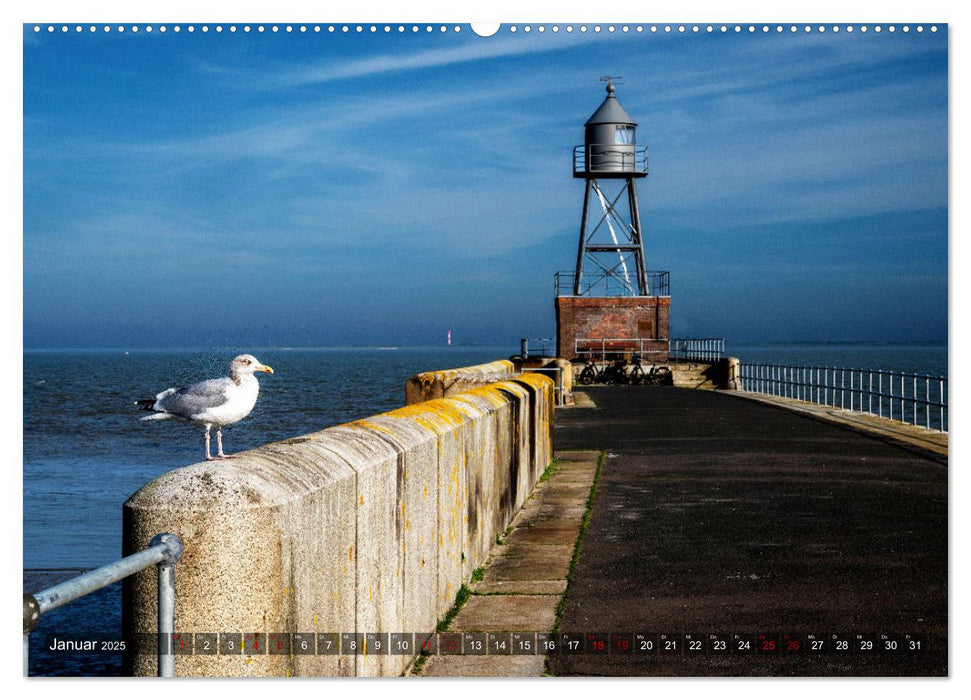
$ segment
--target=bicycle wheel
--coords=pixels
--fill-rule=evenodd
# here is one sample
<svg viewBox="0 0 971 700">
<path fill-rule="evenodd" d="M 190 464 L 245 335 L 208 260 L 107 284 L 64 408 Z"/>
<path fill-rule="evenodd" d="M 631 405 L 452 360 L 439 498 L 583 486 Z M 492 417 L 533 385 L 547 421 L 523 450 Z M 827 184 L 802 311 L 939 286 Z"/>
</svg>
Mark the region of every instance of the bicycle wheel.
<svg viewBox="0 0 971 700">
<path fill-rule="evenodd" d="M 593 384 L 596 377 L 596 372 L 593 366 L 587 365 L 581 372 L 578 379 L 579 383 L 585 385 Z"/>
</svg>

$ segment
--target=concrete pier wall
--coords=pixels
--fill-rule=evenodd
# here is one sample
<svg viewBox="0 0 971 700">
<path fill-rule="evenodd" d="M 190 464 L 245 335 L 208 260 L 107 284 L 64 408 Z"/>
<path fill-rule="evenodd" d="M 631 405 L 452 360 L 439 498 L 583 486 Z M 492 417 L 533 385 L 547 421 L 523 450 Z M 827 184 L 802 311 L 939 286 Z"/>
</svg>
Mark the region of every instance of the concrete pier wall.
<svg viewBox="0 0 971 700">
<path fill-rule="evenodd" d="M 489 363 L 460 368 L 422 373 L 410 377 L 406 382 L 406 405 L 434 399 L 444 398 L 512 377 L 518 372 L 512 361 L 506 360 L 500 360 Z"/>
<path fill-rule="evenodd" d="M 539 357 L 524 359 L 515 356 L 512 360 L 517 372 L 528 372 L 533 371 L 548 376 L 556 382 L 557 405 L 568 405 L 573 403 L 574 368 L 570 361 L 561 358 Z"/>
<path fill-rule="evenodd" d="M 176 631 L 198 634 L 238 634 L 244 653 L 190 654 L 176 656 L 176 673 L 188 676 L 383 676 L 400 674 L 412 660 L 411 655 L 381 655 L 363 649 L 356 655 L 275 653 L 279 635 L 333 633 L 432 632 L 472 570 L 482 565 L 497 536 L 503 533 L 552 458 L 554 382 L 538 374 L 527 374 L 447 398 L 430 401 L 241 453 L 230 460 L 196 464 L 164 474 L 135 493 L 124 505 L 124 553 L 142 549 L 156 532 L 171 531 L 183 538 L 184 555 L 176 567 Z M 123 591 L 123 625 L 137 643 L 125 663 L 135 675 L 155 675 L 156 577 L 152 570 L 127 579 Z"/>
</svg>

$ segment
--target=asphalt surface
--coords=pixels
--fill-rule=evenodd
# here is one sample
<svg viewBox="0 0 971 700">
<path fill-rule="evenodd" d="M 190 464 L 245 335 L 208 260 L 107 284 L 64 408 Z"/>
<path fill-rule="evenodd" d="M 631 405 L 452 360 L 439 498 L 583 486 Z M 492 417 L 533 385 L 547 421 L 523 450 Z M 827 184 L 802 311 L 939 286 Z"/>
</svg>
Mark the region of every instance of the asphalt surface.
<svg viewBox="0 0 971 700">
<path fill-rule="evenodd" d="M 574 576 L 568 588 L 559 632 L 571 634 L 548 664 L 553 675 L 770 676 L 947 676 L 947 466 L 942 462 L 865 435 L 781 409 L 719 393 L 663 387 L 584 387 L 598 407 L 558 410 L 555 433 L 557 450 L 604 450 L 608 452 Z"/>
</svg>

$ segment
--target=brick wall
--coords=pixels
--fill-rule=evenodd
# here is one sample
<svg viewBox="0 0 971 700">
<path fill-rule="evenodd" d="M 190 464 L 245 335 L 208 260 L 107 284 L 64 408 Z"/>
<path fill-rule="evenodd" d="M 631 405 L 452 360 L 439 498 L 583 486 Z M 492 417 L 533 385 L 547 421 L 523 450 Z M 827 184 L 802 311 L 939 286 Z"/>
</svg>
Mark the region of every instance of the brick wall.
<svg viewBox="0 0 971 700">
<path fill-rule="evenodd" d="M 667 359 L 666 355 L 669 332 L 670 297 L 584 297 L 562 296 L 556 298 L 557 340 L 557 356 L 571 360 L 574 356 L 574 340 L 578 338 L 652 338 L 658 342 L 645 345 L 646 349 L 657 351 L 650 359 L 663 361 Z"/>
</svg>

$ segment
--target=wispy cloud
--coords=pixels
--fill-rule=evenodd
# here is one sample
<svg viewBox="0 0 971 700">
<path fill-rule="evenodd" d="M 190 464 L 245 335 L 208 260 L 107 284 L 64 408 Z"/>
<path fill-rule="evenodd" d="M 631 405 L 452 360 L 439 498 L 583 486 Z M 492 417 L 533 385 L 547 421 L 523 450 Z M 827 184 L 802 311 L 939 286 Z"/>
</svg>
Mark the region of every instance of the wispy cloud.
<svg viewBox="0 0 971 700">
<path fill-rule="evenodd" d="M 566 37 L 548 36 L 544 37 L 472 38 L 457 46 L 371 55 L 364 58 L 341 59 L 329 58 L 310 65 L 281 63 L 274 66 L 272 71 L 266 70 L 264 61 L 255 70 L 253 66 L 238 68 L 211 62 L 199 63 L 198 68 L 219 76 L 240 78 L 248 88 L 283 89 L 411 71 L 418 71 L 474 62 L 506 58 L 555 51 L 574 50 L 581 45 L 604 40 L 603 36 L 591 34 Z"/>
</svg>

